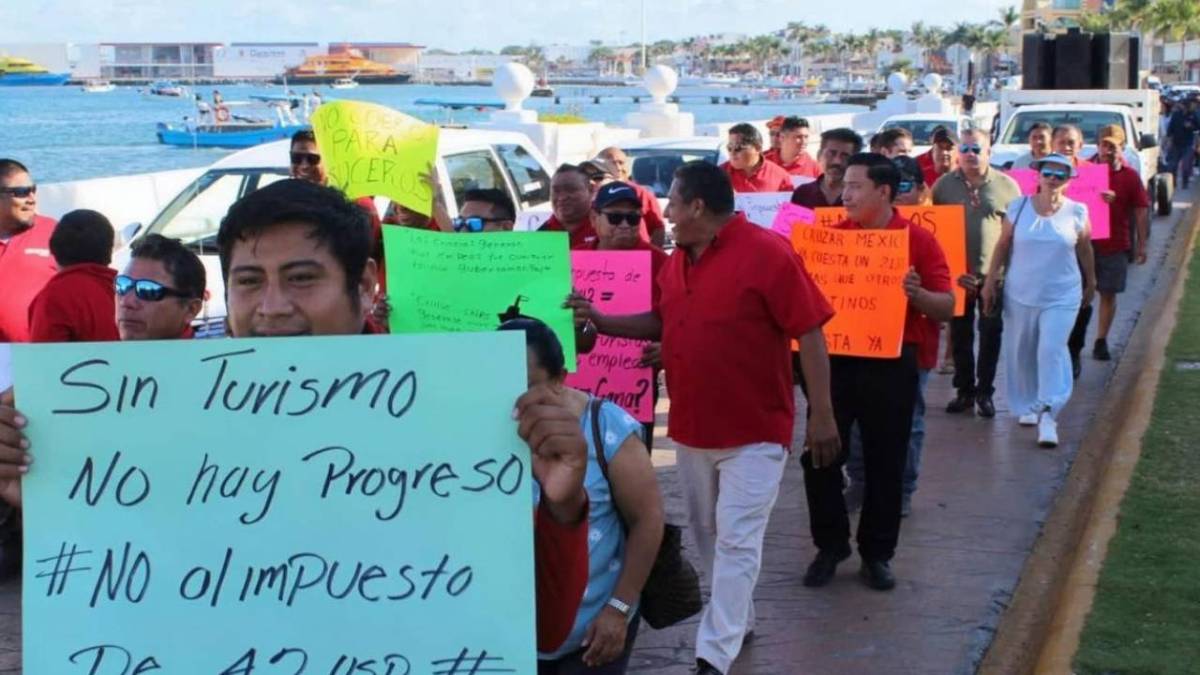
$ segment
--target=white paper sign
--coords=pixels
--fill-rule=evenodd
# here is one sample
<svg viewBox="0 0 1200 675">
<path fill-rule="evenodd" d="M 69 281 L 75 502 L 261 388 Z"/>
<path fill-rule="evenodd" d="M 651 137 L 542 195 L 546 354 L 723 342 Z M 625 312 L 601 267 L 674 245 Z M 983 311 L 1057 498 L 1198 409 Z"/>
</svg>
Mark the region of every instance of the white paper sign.
<svg viewBox="0 0 1200 675">
<path fill-rule="evenodd" d="M 761 192 L 757 193 L 735 193 L 735 210 L 744 212 L 748 220 L 765 228 L 771 228 L 780 205 L 791 201 L 792 192 Z"/>
<path fill-rule="evenodd" d="M 550 219 L 552 211 L 524 211 L 517 214 L 514 231 L 536 231 Z"/>
</svg>

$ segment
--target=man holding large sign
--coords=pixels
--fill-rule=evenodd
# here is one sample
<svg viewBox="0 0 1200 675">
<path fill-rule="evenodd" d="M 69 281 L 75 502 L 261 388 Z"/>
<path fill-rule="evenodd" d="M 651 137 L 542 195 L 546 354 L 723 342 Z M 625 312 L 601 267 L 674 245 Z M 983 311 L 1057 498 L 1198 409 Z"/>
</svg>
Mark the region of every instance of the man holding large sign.
<svg viewBox="0 0 1200 675">
<path fill-rule="evenodd" d="M 866 482 L 865 498 L 856 541 L 863 561 L 860 573 L 868 585 L 878 590 L 890 590 L 896 582 L 889 566 L 899 537 L 903 474 L 918 382 L 916 349 L 938 322 L 951 319 L 954 303 L 948 266 L 934 235 L 899 216 L 892 206 L 901 176 L 893 163 L 882 155 L 861 152 L 848 160 L 843 197 L 849 218 L 826 232 L 856 234 L 866 231 L 884 232 L 905 231 L 908 237 L 908 263 L 901 284 L 909 305 L 904 313 L 903 346 L 898 357 L 832 356 L 830 368 L 834 409 L 843 447 L 848 447 L 852 425 L 857 423 L 862 435 Z M 807 452 L 802 456 L 812 535 L 819 552 L 804 576 L 805 586 L 823 586 L 833 579 L 837 565 L 851 555 L 849 521 L 843 492 L 842 461 L 822 466 Z M 896 283 L 885 270 L 865 275 L 859 283 L 866 285 Z M 841 312 L 872 311 L 868 302 L 864 308 L 844 307 Z M 794 228 L 793 237 L 815 228 Z"/>
<path fill-rule="evenodd" d="M 529 459 L 500 431 L 524 372 L 521 341 L 492 335 L 447 337 L 456 355 L 423 338 L 344 338 L 307 344 L 246 340 L 215 347 L 200 343 L 118 346 L 83 356 L 63 346 L 17 357 L 17 384 L 30 421 L 13 409 L 10 391 L 0 407 L 0 496 L 20 504 L 31 436 L 45 456 L 27 486 L 26 673 L 85 672 L 100 660 L 129 658 L 140 671 L 220 662 L 232 672 L 253 662 L 299 665 L 311 657 L 322 668 L 438 669 L 431 661 L 469 660 L 531 672 L 534 654 L 526 623 L 529 584 L 517 558 L 528 555 L 528 530 L 521 528 L 488 553 L 445 544 L 447 532 L 481 527 L 440 509 L 469 508 L 530 513 L 527 475 L 542 485 L 534 532 L 539 647 L 552 650 L 569 632 L 587 577 L 586 445 L 577 419 L 550 390 L 534 388 L 516 400 L 518 431 L 533 451 Z M 368 333 L 367 310 L 376 278 L 365 218 L 336 191 L 299 181 L 280 181 L 236 203 L 217 237 L 228 296 L 230 333 L 237 338 Z M 484 385 L 467 392 L 442 379 L 465 354 L 488 366 Z M 396 638 L 440 616 L 449 622 L 440 645 L 421 627 L 422 644 Z M 513 583 L 516 594 L 487 595 L 502 607 L 491 607 L 472 586 Z M 450 430 L 437 412 L 454 411 L 462 428 L 479 426 L 480 438 Z M 441 444 L 476 460 L 462 468 L 450 454 L 438 459 Z M 167 425 L 192 430 L 172 437 L 172 453 L 162 454 Z M 504 610 L 514 631 L 500 636 L 492 617 Z M 124 629 L 132 650 L 104 649 Z M 509 527 L 521 518 L 501 518 L 483 529 Z M 471 636 L 505 645 L 501 654 Z M 363 630 L 331 631 L 352 621 Z M 432 518 L 412 518 L 416 505 Z M 336 411 L 337 423 L 321 417 Z"/>
</svg>

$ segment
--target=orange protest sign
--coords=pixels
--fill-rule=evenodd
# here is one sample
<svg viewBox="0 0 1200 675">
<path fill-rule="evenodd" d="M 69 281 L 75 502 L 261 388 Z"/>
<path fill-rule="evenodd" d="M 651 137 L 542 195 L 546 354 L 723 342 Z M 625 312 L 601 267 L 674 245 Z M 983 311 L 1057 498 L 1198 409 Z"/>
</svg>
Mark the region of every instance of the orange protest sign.
<svg viewBox="0 0 1200 675">
<path fill-rule="evenodd" d="M 954 316 L 961 316 L 965 314 L 966 291 L 956 282 L 959 277 L 967 273 L 966 252 L 965 215 L 963 205 L 943 205 L 941 206 L 896 206 L 900 215 L 934 234 L 945 255 L 950 273 L 955 301 Z M 845 209 L 841 207 L 826 207 L 815 209 L 815 225 L 829 227 L 846 219 Z"/>
<path fill-rule="evenodd" d="M 792 244 L 803 260 L 807 270 L 835 310 L 835 316 L 823 327 L 829 353 L 835 355 L 881 358 L 895 358 L 901 354 L 907 303 L 902 284 L 909 267 L 908 230 L 843 230 L 821 227 L 795 227 L 792 232 Z"/>
</svg>

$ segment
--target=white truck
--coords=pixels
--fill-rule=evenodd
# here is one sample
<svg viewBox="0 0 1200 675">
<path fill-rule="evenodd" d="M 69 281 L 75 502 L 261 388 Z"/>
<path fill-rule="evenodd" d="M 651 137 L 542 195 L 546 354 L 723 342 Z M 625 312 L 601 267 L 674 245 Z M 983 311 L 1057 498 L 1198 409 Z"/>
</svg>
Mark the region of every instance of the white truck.
<svg viewBox="0 0 1200 675">
<path fill-rule="evenodd" d="M 1136 169 L 1143 179 L 1158 214 L 1164 216 L 1172 212 L 1173 176 L 1159 171 L 1159 103 L 1157 91 L 1145 90 L 1002 90 L 998 118 L 993 127 L 992 164 L 1008 169 L 1017 158 L 1028 152 L 1029 129 L 1037 122 L 1046 122 L 1053 126 L 1072 123 L 1082 129 L 1085 145 L 1080 154 L 1083 158 L 1095 155 L 1098 130 L 1104 126 L 1115 123 L 1124 129 L 1127 141 L 1124 152 L 1127 163 Z"/>
</svg>

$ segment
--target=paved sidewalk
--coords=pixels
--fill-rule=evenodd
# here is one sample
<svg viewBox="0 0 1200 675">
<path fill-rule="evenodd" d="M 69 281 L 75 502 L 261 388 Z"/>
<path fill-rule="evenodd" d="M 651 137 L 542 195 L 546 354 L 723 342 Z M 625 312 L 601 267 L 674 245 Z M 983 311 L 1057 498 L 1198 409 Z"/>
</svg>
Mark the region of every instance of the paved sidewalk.
<svg viewBox="0 0 1200 675">
<path fill-rule="evenodd" d="M 746 647 L 730 675 L 796 675 L 800 673 L 927 673 L 972 673 L 989 642 L 1055 494 L 1061 484 L 1114 366 L 1090 360 L 1090 339 L 1074 397 L 1060 422 L 1061 447 L 1049 451 L 1036 448 L 1034 430 L 1020 428 L 1006 414 L 1001 372 L 996 401 L 999 415 L 993 420 L 944 413 L 944 406 L 951 396 L 951 376 L 934 374 L 929 383 L 927 432 L 921 476 L 912 516 L 904 521 L 894 569 L 900 582 L 892 593 L 869 591 L 857 578 L 857 556 L 842 564 L 837 578 L 826 589 L 804 589 L 800 578 L 815 552 L 809 534 L 802 476 L 798 462 L 790 461 L 766 539 L 765 566 L 756 594 L 758 621 L 756 641 Z M 1118 358 L 1136 320 L 1142 300 L 1150 293 L 1186 205 L 1178 201 L 1172 217 L 1154 220 L 1150 264 L 1131 268 L 1129 290 L 1122 297 L 1110 344 Z M 665 631 L 642 630 L 629 672 L 658 675 L 684 675 L 692 670 L 695 620 Z M 20 592 L 17 580 L 0 585 L 0 673 L 20 673 Z M 670 450 L 656 450 L 655 457 L 671 521 L 685 523 L 684 508 Z M 660 408 L 659 432 L 665 431 L 665 401 Z M 659 437 L 658 446 L 669 449 L 669 440 Z"/>
</svg>

